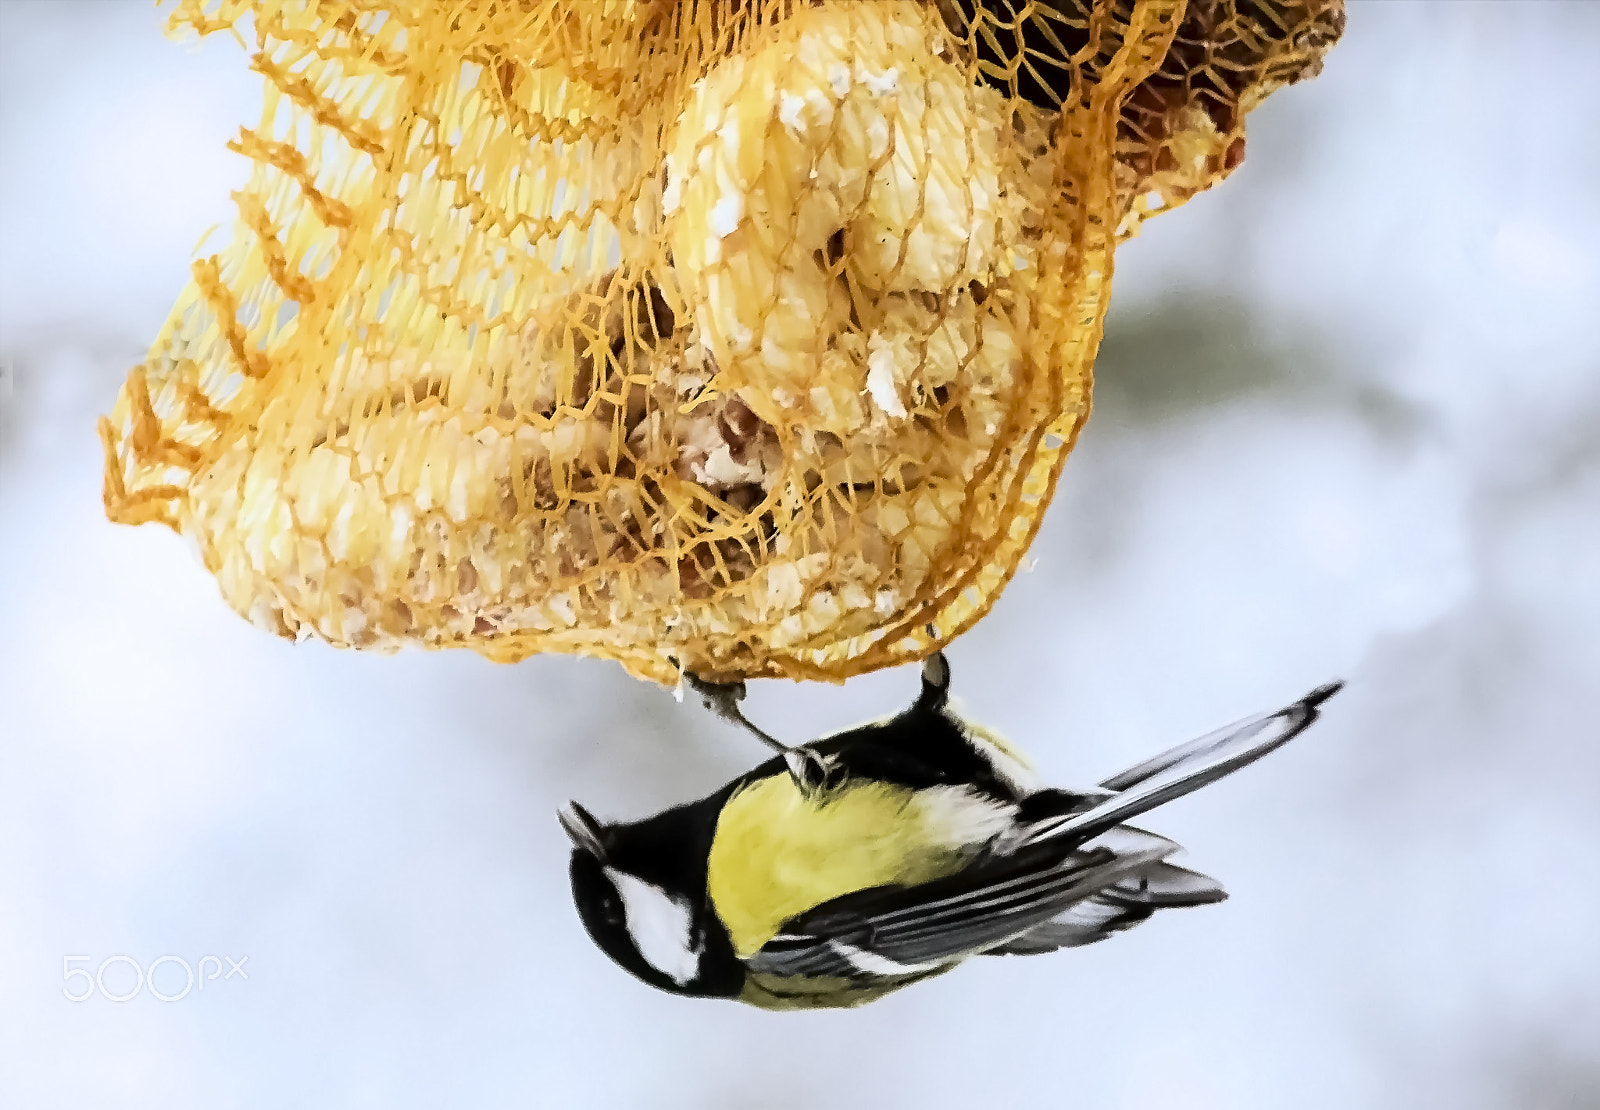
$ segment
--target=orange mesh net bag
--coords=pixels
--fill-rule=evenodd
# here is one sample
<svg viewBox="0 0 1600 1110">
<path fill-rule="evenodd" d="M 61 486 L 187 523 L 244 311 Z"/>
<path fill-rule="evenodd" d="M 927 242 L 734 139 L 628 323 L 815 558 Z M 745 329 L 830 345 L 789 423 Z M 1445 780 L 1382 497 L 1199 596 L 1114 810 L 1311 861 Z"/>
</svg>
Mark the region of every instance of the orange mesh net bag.
<svg viewBox="0 0 1600 1110">
<path fill-rule="evenodd" d="M 1117 240 L 1228 174 L 1243 155 L 1243 115 L 1276 87 L 1314 73 L 1342 27 L 1341 0 L 486 0 L 463 3 L 182 0 L 171 18 L 175 33 L 234 32 L 265 80 L 262 118 L 231 145 L 254 165 L 228 245 L 199 261 L 166 326 L 102 423 L 108 516 L 123 523 L 162 521 L 196 542 L 230 606 L 270 632 L 361 648 L 466 646 L 504 662 L 551 650 L 613 658 L 637 675 L 672 683 L 680 666 L 717 678 L 772 676 L 833 679 L 920 657 L 985 614 L 1024 555 L 1085 416 Z"/>
</svg>

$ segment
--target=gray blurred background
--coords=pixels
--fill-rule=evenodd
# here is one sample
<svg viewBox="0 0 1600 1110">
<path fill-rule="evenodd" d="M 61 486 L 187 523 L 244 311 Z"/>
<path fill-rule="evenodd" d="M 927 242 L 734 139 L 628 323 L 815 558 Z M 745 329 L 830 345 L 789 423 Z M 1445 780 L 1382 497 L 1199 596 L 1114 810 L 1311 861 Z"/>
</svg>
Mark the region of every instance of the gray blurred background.
<svg viewBox="0 0 1600 1110">
<path fill-rule="evenodd" d="M 1600 1106 L 1600 194 L 1600 4 L 1353 1 L 1348 35 L 1317 82 L 1280 93 L 1252 117 L 1246 165 L 1226 186 L 1155 222 L 1121 253 L 1094 417 L 1068 467 L 1033 556 L 990 617 L 950 652 L 964 706 L 1028 747 L 1048 780 L 1080 783 L 1338 675 L 1351 684 L 1304 740 L 1153 821 L 1232 890 L 1226 905 L 1166 916 L 1108 945 L 1049 957 L 982 961 L 856 1012 L 780 1015 L 653 994 L 594 951 L 569 907 L 557 804 L 575 796 L 603 815 L 638 815 L 718 785 L 762 755 L 747 740 L 607 663 L 550 657 L 502 668 L 465 653 L 367 656 L 271 640 L 231 614 L 184 543 L 163 529 L 113 527 L 102 518 L 96 418 L 162 323 L 203 229 L 228 219 L 244 163 L 222 149 L 259 96 L 233 41 L 169 45 L 149 4 L 0 1 L 0 1106 L 15 1107 L 922 1107 L 1060 1105 L 1137 1110 L 1436 1107 L 1550 1110 Z M 65 1000 L 64 956 L 248 960 L 180 1001 Z M 833 687 L 758 683 L 749 708 L 788 737 L 899 707 L 917 682 L 905 669 Z M 132 988 L 126 963 L 105 972 L 111 994 Z M 175 995 L 183 972 L 169 961 L 155 981 Z"/>
</svg>

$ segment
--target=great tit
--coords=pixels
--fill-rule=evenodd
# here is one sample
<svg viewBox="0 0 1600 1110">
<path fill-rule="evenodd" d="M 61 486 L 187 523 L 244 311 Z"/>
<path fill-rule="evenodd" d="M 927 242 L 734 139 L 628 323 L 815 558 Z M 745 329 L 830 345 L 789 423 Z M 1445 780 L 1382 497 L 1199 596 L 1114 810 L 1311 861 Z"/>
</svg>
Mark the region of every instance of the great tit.
<svg viewBox="0 0 1600 1110">
<path fill-rule="evenodd" d="M 1133 766 L 1088 790 L 1039 789 L 1022 757 L 1000 737 L 959 717 L 949 708 L 949 663 L 937 652 L 924 663 L 920 696 L 898 715 L 791 748 L 752 725 L 739 710 L 743 684 L 718 686 L 688 678 L 708 707 L 749 730 L 780 753 L 709 796 L 639 821 L 605 823 L 574 802 L 560 817 L 575 845 L 570 870 L 574 902 L 590 937 L 617 964 L 652 986 L 680 995 L 736 999 L 770 1010 L 853 1006 L 950 969 L 974 954 L 1032 954 L 1093 943 L 1138 924 L 1160 909 L 1207 904 L 1227 897 L 1215 880 L 1167 862 L 1180 845 L 1123 822 L 1246 766 L 1305 730 L 1342 683 L 1325 685 L 1283 709 L 1236 723 Z"/>
</svg>

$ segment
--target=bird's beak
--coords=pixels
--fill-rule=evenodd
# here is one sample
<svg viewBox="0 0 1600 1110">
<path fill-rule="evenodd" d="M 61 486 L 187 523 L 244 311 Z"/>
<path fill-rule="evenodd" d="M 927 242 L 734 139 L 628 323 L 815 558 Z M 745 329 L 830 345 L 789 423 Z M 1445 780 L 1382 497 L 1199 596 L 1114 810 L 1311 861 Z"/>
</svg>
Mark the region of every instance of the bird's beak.
<svg viewBox="0 0 1600 1110">
<path fill-rule="evenodd" d="M 603 840 L 603 829 L 595 817 L 573 800 L 565 809 L 558 811 L 558 820 L 576 846 L 603 862 L 607 855 Z"/>
</svg>

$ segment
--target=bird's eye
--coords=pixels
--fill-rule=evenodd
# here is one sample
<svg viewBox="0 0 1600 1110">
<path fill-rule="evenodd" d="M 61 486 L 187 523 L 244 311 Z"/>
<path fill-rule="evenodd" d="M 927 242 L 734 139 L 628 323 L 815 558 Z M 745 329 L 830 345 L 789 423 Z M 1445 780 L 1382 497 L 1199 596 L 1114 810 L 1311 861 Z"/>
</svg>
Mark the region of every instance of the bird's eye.
<svg viewBox="0 0 1600 1110">
<path fill-rule="evenodd" d="M 613 894 L 603 899 L 601 908 L 604 919 L 610 924 L 619 925 L 623 923 L 624 913 L 620 899 Z"/>
</svg>

